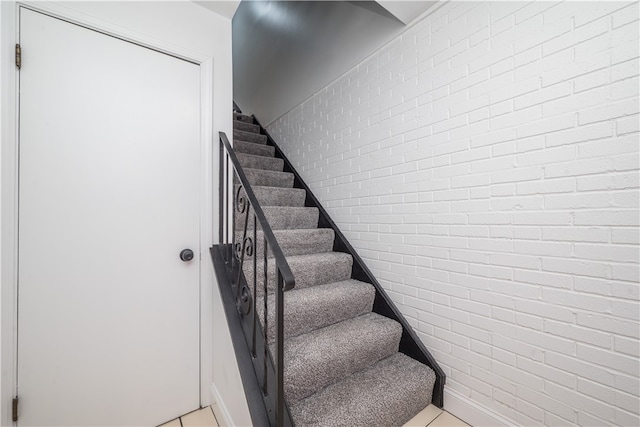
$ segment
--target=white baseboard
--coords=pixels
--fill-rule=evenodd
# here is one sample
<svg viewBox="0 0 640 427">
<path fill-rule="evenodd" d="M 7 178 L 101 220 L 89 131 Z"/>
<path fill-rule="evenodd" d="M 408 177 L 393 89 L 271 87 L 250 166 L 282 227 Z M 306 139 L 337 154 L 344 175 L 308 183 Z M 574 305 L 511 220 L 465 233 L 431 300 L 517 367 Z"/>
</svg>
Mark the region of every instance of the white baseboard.
<svg viewBox="0 0 640 427">
<path fill-rule="evenodd" d="M 474 427 L 480 427 L 499 426 L 504 427 L 517 425 L 515 422 L 483 407 L 472 401 L 467 397 L 460 394 L 455 391 L 444 388 L 444 409 L 448 412 L 470 425 Z"/>
<path fill-rule="evenodd" d="M 215 416 L 218 423 L 221 427 L 234 426 L 236 425 L 233 420 L 215 384 L 213 382 L 210 388 L 214 403 L 213 402 Z"/>
</svg>

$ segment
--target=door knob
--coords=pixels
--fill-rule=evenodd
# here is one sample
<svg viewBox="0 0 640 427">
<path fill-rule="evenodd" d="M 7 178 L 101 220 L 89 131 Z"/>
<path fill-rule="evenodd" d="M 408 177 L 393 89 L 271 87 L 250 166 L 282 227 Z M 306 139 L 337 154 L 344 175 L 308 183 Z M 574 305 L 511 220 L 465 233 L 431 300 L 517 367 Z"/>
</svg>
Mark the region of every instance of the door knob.
<svg viewBox="0 0 640 427">
<path fill-rule="evenodd" d="M 190 249 L 185 249 L 181 251 L 179 256 L 182 261 L 185 262 L 191 261 L 194 257 L 194 254 L 192 250 Z"/>
</svg>

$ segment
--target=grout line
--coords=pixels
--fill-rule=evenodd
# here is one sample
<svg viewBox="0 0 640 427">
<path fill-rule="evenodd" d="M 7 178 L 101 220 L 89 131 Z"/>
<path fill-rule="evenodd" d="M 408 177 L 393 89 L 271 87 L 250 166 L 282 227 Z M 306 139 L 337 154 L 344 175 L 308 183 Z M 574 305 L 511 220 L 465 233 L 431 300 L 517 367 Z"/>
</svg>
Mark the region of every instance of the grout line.
<svg viewBox="0 0 640 427">
<path fill-rule="evenodd" d="M 213 408 L 211 404 L 209 407 L 209 408 L 213 415 L 213 417 L 216 423 L 216 426 L 220 427 L 220 422 L 218 421 L 214 411 L 213 412 Z"/>
</svg>

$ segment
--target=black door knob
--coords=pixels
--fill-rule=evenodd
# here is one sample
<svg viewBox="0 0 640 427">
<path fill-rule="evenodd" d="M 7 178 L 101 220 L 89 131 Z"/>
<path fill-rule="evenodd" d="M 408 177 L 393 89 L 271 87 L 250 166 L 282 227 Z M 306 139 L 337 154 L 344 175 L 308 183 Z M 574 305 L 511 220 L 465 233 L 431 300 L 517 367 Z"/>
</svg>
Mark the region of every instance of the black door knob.
<svg viewBox="0 0 640 427">
<path fill-rule="evenodd" d="M 185 249 L 181 251 L 179 256 L 182 261 L 185 262 L 191 261 L 194 257 L 194 254 L 192 250 L 190 249 Z"/>
</svg>

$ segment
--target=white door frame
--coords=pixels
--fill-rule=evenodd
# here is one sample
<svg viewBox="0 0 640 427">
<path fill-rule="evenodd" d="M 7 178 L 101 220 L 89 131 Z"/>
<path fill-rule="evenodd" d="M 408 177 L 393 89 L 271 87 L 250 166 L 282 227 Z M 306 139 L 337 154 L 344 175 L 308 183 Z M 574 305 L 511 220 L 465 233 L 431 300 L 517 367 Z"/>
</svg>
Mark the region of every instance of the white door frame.
<svg viewBox="0 0 640 427">
<path fill-rule="evenodd" d="M 213 244 L 214 198 L 215 185 L 213 141 L 213 58 L 183 47 L 172 45 L 127 28 L 86 15 L 54 2 L 25 3 L 10 1 L 0 1 L 0 29 L 1 39 L 0 52 L 5 58 L 12 54 L 15 45 L 19 39 L 18 8 L 24 7 L 164 53 L 199 64 L 201 72 L 201 164 L 200 251 L 200 390 L 201 406 L 212 404 L 211 387 L 213 380 L 212 365 L 205 362 L 212 360 L 213 347 L 212 310 L 212 288 L 214 284 L 213 271 L 210 265 L 208 251 Z M 18 139 L 19 73 L 12 61 L 2 61 L 0 88 L 3 92 L 14 96 L 2 98 L 0 133 L 0 207 L 0 281 L 0 367 L 1 371 L 0 408 L 0 425 L 12 425 L 11 400 L 17 393 L 17 312 L 18 180 Z"/>
</svg>

